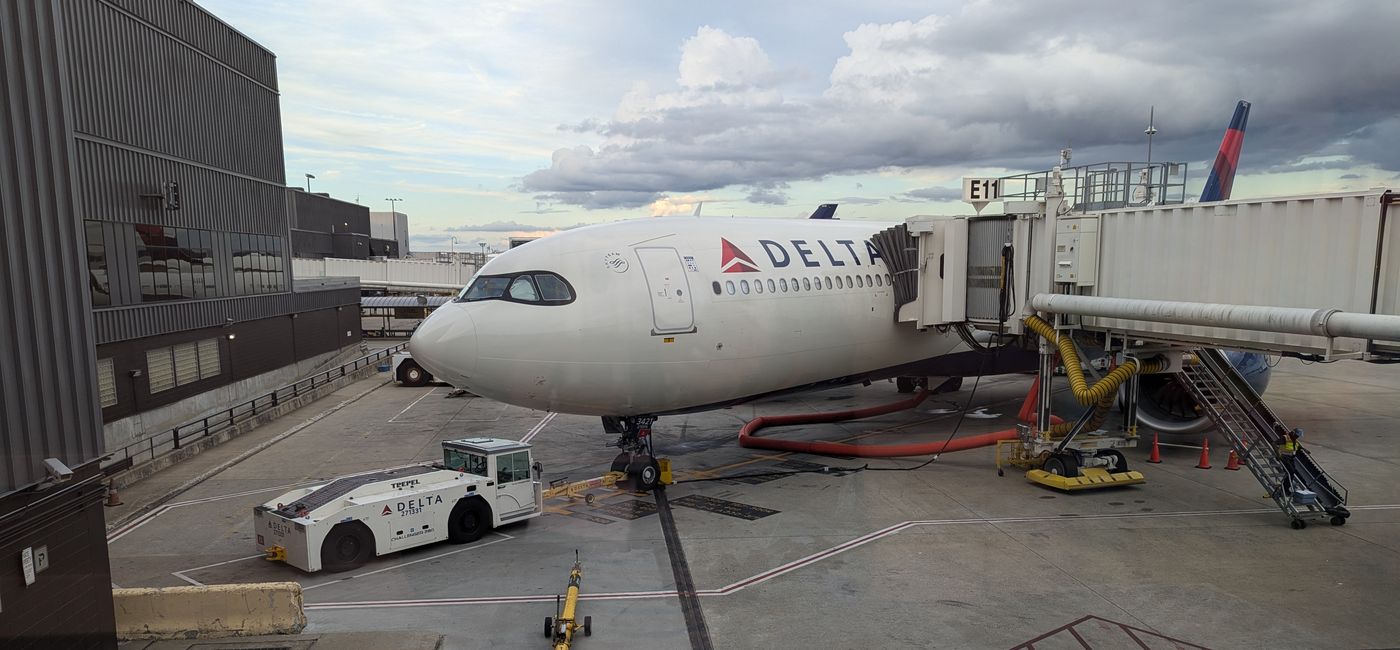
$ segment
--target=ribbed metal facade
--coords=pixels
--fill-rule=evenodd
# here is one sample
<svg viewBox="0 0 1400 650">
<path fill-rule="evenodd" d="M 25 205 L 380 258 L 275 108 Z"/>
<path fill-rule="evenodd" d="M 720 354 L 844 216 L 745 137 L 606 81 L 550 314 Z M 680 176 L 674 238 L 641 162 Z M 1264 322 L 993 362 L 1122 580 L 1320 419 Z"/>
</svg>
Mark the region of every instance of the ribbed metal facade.
<svg viewBox="0 0 1400 650">
<path fill-rule="evenodd" d="M 67 92 L 67 66 L 60 5 L 43 0 L 8 0 L 0 3 L 0 85 L 5 91 L 0 107 L 0 202 L 0 268 L 0 409 L 0 495 L 45 478 L 43 459 L 54 456 L 74 468 L 102 453 L 102 428 L 94 372 L 94 340 L 85 269 L 81 223 L 75 214 L 73 186 L 72 104 Z"/>
<path fill-rule="evenodd" d="M 359 287 L 341 289 L 288 293 L 209 300 L 176 302 L 99 310 L 95 314 L 96 343 L 100 344 L 162 335 L 185 330 L 219 326 L 231 320 L 240 322 L 342 306 L 352 306 L 358 310 L 360 295 Z"/>
<path fill-rule="evenodd" d="M 275 74 L 275 57 L 192 4 L 168 0 L 112 2 L 105 0 L 65 0 L 69 30 L 68 49 L 75 109 L 74 130 L 82 137 L 92 137 L 268 181 L 280 186 L 285 178 Z"/>
</svg>

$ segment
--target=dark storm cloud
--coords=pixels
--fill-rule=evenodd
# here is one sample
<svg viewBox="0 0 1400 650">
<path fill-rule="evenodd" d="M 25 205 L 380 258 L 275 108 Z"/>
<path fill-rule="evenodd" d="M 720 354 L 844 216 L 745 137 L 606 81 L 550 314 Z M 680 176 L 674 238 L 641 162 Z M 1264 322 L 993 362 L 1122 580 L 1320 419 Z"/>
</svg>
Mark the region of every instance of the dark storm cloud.
<svg viewBox="0 0 1400 650">
<path fill-rule="evenodd" d="M 962 198 L 962 188 L 934 187 L 929 187 L 912 190 L 904 193 L 896 200 L 907 202 L 931 202 L 956 201 Z"/>
<path fill-rule="evenodd" d="M 1116 3 L 1063 5 L 1030 1 L 969 4 L 957 12 L 902 23 L 861 25 L 844 35 L 849 53 L 837 61 L 821 96 L 795 98 L 742 83 L 683 86 L 671 93 L 628 95 L 613 120 L 585 120 L 566 130 L 604 134 L 602 146 L 558 149 L 550 166 L 523 177 L 524 190 L 545 193 L 554 201 L 599 208 L 644 205 L 666 192 L 701 192 L 732 186 L 755 188 L 755 199 L 772 199 L 764 184 L 896 168 L 956 165 L 1043 169 L 1054 163 L 1055 151 L 1072 142 L 1077 161 L 1142 159 L 1147 106 L 1156 105 L 1155 159 L 1210 160 L 1237 98 L 1253 101 L 1242 170 L 1327 164 L 1307 158 L 1332 149 L 1346 157 L 1346 166 L 1374 164 L 1386 170 L 1400 170 L 1400 118 L 1400 67 L 1392 27 L 1400 21 L 1400 3 L 1186 2 L 1146 19 Z M 692 59 L 688 41 L 680 68 L 718 78 L 733 66 L 724 61 L 723 32 L 711 29 L 705 57 Z M 768 73 L 749 64 L 749 78 Z"/>
</svg>

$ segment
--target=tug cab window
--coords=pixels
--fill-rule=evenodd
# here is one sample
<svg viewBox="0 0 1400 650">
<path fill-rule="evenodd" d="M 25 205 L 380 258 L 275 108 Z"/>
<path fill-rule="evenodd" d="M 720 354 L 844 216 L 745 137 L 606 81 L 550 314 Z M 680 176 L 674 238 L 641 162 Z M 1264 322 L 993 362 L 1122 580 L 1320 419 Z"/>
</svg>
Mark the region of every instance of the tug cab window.
<svg viewBox="0 0 1400 650">
<path fill-rule="evenodd" d="M 478 276 L 472 282 L 457 298 L 456 302 L 471 302 L 495 299 L 526 304 L 545 305 L 557 305 L 570 303 L 576 298 L 571 287 L 562 277 L 552 273 L 540 271 L 529 271 L 504 275 Z"/>
<path fill-rule="evenodd" d="M 486 456 L 447 448 L 444 452 L 444 466 L 449 469 L 489 478 L 487 460 Z"/>
</svg>

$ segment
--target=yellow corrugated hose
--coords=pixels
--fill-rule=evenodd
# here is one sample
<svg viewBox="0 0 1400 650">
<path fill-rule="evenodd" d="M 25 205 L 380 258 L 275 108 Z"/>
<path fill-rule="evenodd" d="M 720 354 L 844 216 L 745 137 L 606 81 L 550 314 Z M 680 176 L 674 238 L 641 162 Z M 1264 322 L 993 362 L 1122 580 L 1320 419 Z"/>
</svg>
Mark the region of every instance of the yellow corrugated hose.
<svg viewBox="0 0 1400 650">
<path fill-rule="evenodd" d="M 1134 374 L 1140 372 L 1156 372 L 1165 368 L 1167 363 L 1163 358 L 1144 361 L 1140 367 L 1138 360 L 1129 359 L 1091 386 L 1087 382 L 1076 350 L 1069 337 L 1063 337 L 1048 323 L 1032 314 L 1024 319 L 1025 324 L 1035 333 L 1057 345 L 1073 395 L 1080 404 L 1094 406 L 1095 413 L 1088 424 L 1092 428 L 1098 428 L 1106 417 L 1113 404 L 1118 388 Z M 1070 421 L 1051 427 L 1051 433 L 1062 436 L 1074 426 Z"/>
</svg>

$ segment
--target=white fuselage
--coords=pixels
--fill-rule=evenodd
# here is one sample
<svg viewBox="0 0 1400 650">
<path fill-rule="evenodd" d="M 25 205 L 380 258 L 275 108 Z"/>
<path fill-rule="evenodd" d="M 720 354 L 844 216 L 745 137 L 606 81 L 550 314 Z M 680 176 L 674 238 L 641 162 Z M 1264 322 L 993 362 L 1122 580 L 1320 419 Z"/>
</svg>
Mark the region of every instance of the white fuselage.
<svg viewBox="0 0 1400 650">
<path fill-rule="evenodd" d="M 437 309 L 419 328 L 408 345 L 415 360 L 441 380 L 498 401 L 554 412 L 615 416 L 660 414 L 729 404 L 775 392 L 895 374 L 880 371 L 945 354 L 955 347 L 958 338 L 895 323 L 893 295 L 883 261 L 866 240 L 891 224 L 855 221 L 671 217 L 634 220 L 564 231 L 506 252 L 486 264 L 475 278 L 547 270 L 568 281 L 575 299 L 562 305 L 495 299 L 451 302 Z"/>
</svg>

